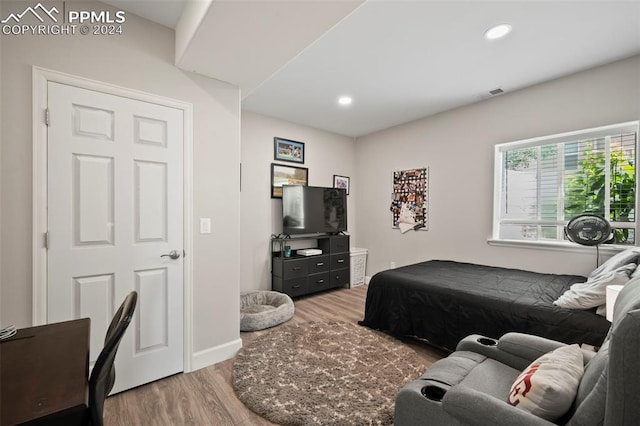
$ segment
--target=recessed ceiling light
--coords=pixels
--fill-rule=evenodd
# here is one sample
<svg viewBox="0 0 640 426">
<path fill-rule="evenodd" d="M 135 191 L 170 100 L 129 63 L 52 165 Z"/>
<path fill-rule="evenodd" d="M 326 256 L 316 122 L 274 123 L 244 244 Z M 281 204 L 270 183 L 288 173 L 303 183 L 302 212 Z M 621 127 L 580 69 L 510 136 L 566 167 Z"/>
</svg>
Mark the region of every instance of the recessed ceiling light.
<svg viewBox="0 0 640 426">
<path fill-rule="evenodd" d="M 512 29 L 511 25 L 507 24 L 500 24 L 491 28 L 485 32 L 484 37 L 489 40 L 493 40 L 501 38 L 505 36 L 510 33 Z"/>
<path fill-rule="evenodd" d="M 342 96 L 338 99 L 338 103 L 341 105 L 349 105 L 352 103 L 353 99 L 349 96 Z"/>
</svg>

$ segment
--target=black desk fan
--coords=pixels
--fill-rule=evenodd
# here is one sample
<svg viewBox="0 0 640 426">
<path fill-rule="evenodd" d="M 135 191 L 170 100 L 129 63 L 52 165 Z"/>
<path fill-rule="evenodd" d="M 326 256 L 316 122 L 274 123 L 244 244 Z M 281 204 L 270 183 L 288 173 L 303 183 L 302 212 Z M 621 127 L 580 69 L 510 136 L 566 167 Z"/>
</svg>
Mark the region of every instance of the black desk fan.
<svg viewBox="0 0 640 426">
<path fill-rule="evenodd" d="M 565 234 L 570 241 L 587 246 L 596 246 L 597 254 L 597 266 L 599 266 L 599 244 L 609 241 L 612 237 L 612 229 L 610 223 L 604 218 L 600 216 L 592 214 L 581 214 L 571 219 L 564 228 Z"/>
</svg>

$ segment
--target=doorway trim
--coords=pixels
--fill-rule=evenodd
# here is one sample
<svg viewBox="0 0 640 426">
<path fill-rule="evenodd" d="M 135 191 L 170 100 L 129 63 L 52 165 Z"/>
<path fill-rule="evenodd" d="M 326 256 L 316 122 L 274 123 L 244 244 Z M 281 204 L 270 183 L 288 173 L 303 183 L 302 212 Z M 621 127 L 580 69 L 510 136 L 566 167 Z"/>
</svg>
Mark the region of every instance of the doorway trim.
<svg viewBox="0 0 640 426">
<path fill-rule="evenodd" d="M 183 154 L 183 241 L 186 254 L 183 261 L 183 283 L 184 287 L 183 300 L 183 372 L 192 372 L 193 344 L 193 219 L 193 106 L 189 103 L 144 92 L 39 67 L 32 66 L 32 134 L 33 138 L 32 169 L 33 204 L 32 211 L 32 325 L 44 325 L 47 320 L 47 252 L 45 234 L 48 230 L 47 215 L 48 204 L 47 199 L 48 190 L 47 181 L 47 129 L 46 118 L 48 83 L 53 82 L 146 102 L 153 103 L 182 110 L 184 115 Z"/>
</svg>

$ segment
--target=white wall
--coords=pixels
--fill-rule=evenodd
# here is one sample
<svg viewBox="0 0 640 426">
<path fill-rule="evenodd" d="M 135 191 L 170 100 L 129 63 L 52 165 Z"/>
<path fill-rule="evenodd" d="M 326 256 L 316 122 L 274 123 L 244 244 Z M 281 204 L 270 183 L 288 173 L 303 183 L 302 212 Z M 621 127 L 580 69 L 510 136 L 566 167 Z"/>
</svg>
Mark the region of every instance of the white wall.
<svg viewBox="0 0 640 426">
<path fill-rule="evenodd" d="M 194 107 L 194 195 L 193 220 L 195 225 L 194 242 L 193 264 L 194 296 L 194 350 L 205 352 L 239 340 L 239 164 L 240 160 L 239 89 L 231 85 L 182 71 L 174 66 L 174 31 L 127 13 L 123 35 L 102 36 L 84 35 L 68 36 L 18 35 L 2 36 L 1 93 L 2 123 L 12 123 L 1 127 L 0 203 L 3 207 L 0 222 L 2 256 L 0 266 L 1 324 L 31 325 L 31 306 L 32 163 L 31 70 L 34 65 L 192 103 Z M 212 235 L 197 234 L 199 217 L 211 217 L 214 225 Z M 23 10 L 26 2 L 3 2 L 2 15 Z M 82 9 L 115 10 L 105 4 L 82 2 Z M 67 10 L 73 6 L 73 2 L 66 1 Z"/>
<path fill-rule="evenodd" d="M 429 259 L 448 259 L 545 272 L 588 274 L 595 266 L 595 248 L 586 249 L 583 253 L 575 253 L 490 246 L 486 240 L 492 236 L 493 180 L 493 149 L 495 144 L 563 132 L 640 119 L 640 55 L 632 58 L 510 93 L 468 106 L 381 131 L 358 139 L 356 143 L 357 177 L 360 184 L 356 199 L 358 214 L 355 222 L 360 245 L 369 249 L 367 276 L 389 267 L 392 260 L 399 266 Z M 391 171 L 424 166 L 430 167 L 430 231 L 401 233 L 391 228 L 390 208 Z"/>
<path fill-rule="evenodd" d="M 350 177 L 350 194 L 347 198 L 348 224 L 352 248 L 357 244 L 354 225 L 357 213 L 354 198 L 359 189 L 359 182 L 356 178 L 355 161 L 355 143 L 351 138 L 292 123 L 242 110 L 241 138 L 242 180 L 241 205 L 241 290 L 271 290 L 270 235 L 282 233 L 282 200 L 270 198 L 270 181 L 271 163 L 286 164 L 309 168 L 309 186 L 332 187 L 334 174 Z M 305 163 L 301 165 L 292 163 L 274 161 L 274 136 L 305 143 Z M 295 248 L 312 246 L 314 242 L 305 241 Z"/>
</svg>

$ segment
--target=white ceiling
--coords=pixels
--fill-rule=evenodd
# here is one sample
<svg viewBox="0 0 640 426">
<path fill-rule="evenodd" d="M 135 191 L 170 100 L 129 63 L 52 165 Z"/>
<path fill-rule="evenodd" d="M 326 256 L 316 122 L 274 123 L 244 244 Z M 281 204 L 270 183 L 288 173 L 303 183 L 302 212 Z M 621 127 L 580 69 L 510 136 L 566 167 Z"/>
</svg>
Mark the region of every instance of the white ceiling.
<svg viewBox="0 0 640 426">
<path fill-rule="evenodd" d="M 100 0 L 117 8 L 118 8 L 171 28 L 175 28 L 181 16 L 187 0 Z"/>
<path fill-rule="evenodd" d="M 291 59 L 320 37 L 363 2 L 363 0 L 328 1 L 324 0 L 273 1 L 269 0 L 255 1 L 237 0 L 239 1 L 213 1 L 198 25 L 184 52 L 177 52 L 177 66 L 241 86 L 243 95 L 248 94 L 275 73 Z"/>
<path fill-rule="evenodd" d="M 502 88 L 506 93 L 535 84 L 640 53 L 640 0 L 614 1 L 481 1 L 436 1 L 370 0 L 362 4 L 358 1 L 214 1 L 182 57 L 189 59 L 181 67 L 239 85 L 242 90 L 243 109 L 354 137 L 485 99 L 491 89 Z M 502 40 L 486 41 L 482 35 L 490 26 L 506 22 L 513 26 L 513 32 Z M 337 106 L 337 97 L 344 94 L 352 95 L 354 103 L 347 107 Z M 154 10 L 176 3 L 182 4 L 185 0 L 173 0 L 156 4 Z M 138 11 L 129 11 L 154 20 L 148 8 Z M 130 2 L 126 0 L 109 0 L 110 4 Z"/>
</svg>

